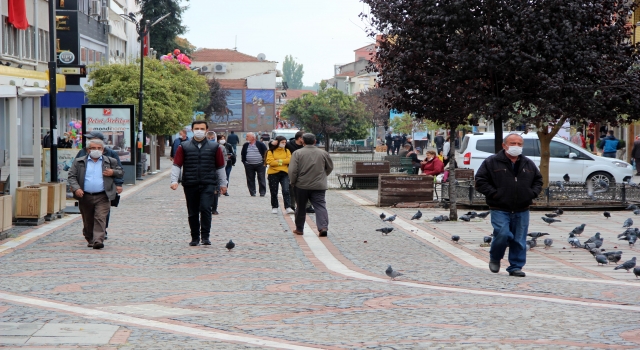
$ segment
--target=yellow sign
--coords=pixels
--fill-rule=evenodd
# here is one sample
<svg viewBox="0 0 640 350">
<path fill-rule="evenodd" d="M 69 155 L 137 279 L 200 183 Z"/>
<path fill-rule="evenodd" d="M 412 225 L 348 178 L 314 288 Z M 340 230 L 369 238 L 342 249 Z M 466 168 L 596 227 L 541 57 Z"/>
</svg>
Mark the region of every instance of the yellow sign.
<svg viewBox="0 0 640 350">
<path fill-rule="evenodd" d="M 69 31 L 72 29 L 66 25 L 68 25 L 69 16 L 56 16 L 56 30 L 63 31 Z"/>
<path fill-rule="evenodd" d="M 80 75 L 81 73 L 81 68 L 79 67 L 73 67 L 69 68 L 60 68 L 60 74 L 67 75 Z"/>
</svg>

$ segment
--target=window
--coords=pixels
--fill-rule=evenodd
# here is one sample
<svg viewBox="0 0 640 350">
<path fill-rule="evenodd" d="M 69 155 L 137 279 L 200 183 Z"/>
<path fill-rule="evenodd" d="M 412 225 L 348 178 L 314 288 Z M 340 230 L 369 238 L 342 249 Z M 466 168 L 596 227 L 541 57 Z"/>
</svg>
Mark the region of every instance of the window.
<svg viewBox="0 0 640 350">
<path fill-rule="evenodd" d="M 49 32 L 41 29 L 39 29 L 39 38 L 38 42 L 39 46 L 39 56 L 40 56 L 39 60 L 44 62 L 48 61 L 49 57 Z"/>
<path fill-rule="evenodd" d="M 539 146 L 539 140 L 535 139 L 525 139 L 523 147 L 523 155 L 530 157 L 540 157 Z M 494 139 L 485 139 L 483 140 L 478 140 L 476 145 L 476 149 L 480 151 L 494 154 Z M 463 140 L 463 145 L 466 150 L 466 146 Z"/>
<path fill-rule="evenodd" d="M 25 39 L 23 47 L 23 58 L 31 60 L 36 60 L 35 54 L 36 34 L 35 28 L 33 26 L 29 26 L 24 35 Z"/>
<path fill-rule="evenodd" d="M 572 152 L 572 148 L 569 146 L 556 141 L 551 141 L 550 146 L 550 156 L 556 158 L 569 158 L 569 154 Z"/>
<path fill-rule="evenodd" d="M 18 49 L 20 37 L 17 29 L 7 22 L 7 16 L 2 16 L 2 54 L 10 56 L 19 56 L 19 51 Z"/>
<path fill-rule="evenodd" d="M 86 64 L 87 62 L 87 49 L 85 47 L 81 47 L 80 56 L 80 64 Z"/>
</svg>

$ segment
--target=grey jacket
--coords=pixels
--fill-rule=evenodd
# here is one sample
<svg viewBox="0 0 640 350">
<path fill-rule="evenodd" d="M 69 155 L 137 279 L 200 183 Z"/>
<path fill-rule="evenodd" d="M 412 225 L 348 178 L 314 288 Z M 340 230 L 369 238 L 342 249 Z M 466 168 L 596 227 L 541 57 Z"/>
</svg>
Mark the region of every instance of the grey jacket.
<svg viewBox="0 0 640 350">
<path fill-rule="evenodd" d="M 315 146 L 307 145 L 293 153 L 290 162 L 288 171 L 291 185 L 301 189 L 312 190 L 328 190 L 327 177 L 333 170 L 333 162 L 327 152 Z"/>
<path fill-rule="evenodd" d="M 105 191 L 109 199 L 110 200 L 114 200 L 117 194 L 116 189 L 115 178 L 122 178 L 124 174 L 124 170 L 120 167 L 115 159 L 104 155 L 102 155 L 103 160 L 102 165 L 103 171 L 107 169 L 113 169 L 114 173 L 113 176 L 109 177 L 103 176 Z M 88 156 L 76 158 L 73 163 L 68 173 L 68 182 L 71 190 L 74 194 L 75 199 L 75 191 L 79 189 L 84 189 L 84 185 L 86 170 L 86 165 L 88 160 Z"/>
</svg>

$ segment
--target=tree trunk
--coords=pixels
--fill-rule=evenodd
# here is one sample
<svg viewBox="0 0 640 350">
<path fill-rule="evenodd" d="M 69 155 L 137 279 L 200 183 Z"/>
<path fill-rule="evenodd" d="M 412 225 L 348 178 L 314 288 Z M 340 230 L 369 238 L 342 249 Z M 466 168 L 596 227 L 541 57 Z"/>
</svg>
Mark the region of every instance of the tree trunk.
<svg viewBox="0 0 640 350">
<path fill-rule="evenodd" d="M 329 134 L 326 132 L 322 133 L 325 135 L 325 139 L 324 143 L 325 149 L 326 152 L 330 152 L 330 141 Z"/>
<path fill-rule="evenodd" d="M 455 181 L 456 183 L 455 172 L 455 133 L 457 128 L 457 124 L 450 124 L 450 130 L 451 128 L 449 144 L 450 142 L 450 148 L 448 156 L 449 162 L 448 164 L 449 168 L 449 174 L 448 178 L 449 188 L 450 210 L 449 219 L 452 221 L 458 221 L 456 202 L 457 204 L 456 188 Z"/>
<path fill-rule="evenodd" d="M 494 118 L 494 133 L 495 131 L 494 139 L 495 137 L 494 145 L 495 149 L 494 153 L 498 153 L 502 148 L 503 138 L 502 118 L 501 116 Z"/>
<path fill-rule="evenodd" d="M 537 133 L 539 138 L 540 144 L 540 163 L 539 168 L 543 178 L 543 188 L 547 188 L 549 185 L 549 174 L 550 152 L 550 143 L 553 136 L 547 132 L 545 132 L 539 129 Z"/>
</svg>

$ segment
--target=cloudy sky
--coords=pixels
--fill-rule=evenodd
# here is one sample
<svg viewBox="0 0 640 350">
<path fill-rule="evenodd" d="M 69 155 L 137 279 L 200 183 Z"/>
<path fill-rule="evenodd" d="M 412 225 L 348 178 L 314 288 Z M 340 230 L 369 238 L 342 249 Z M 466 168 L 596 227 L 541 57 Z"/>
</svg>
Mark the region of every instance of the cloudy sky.
<svg viewBox="0 0 640 350">
<path fill-rule="evenodd" d="M 354 62 L 354 50 L 373 42 L 363 30 L 365 25 L 357 15 L 368 9 L 358 0 L 236 0 L 232 1 L 210 0 L 189 0 L 190 7 L 182 17 L 189 30 L 185 37 L 198 48 L 234 48 L 237 35 L 237 51 L 251 55 L 266 54 L 267 60 L 279 62 L 278 69 L 280 69 L 285 56 L 291 53 L 298 63 L 304 64 L 304 84 L 309 85 L 333 76 L 333 64 Z"/>
</svg>

